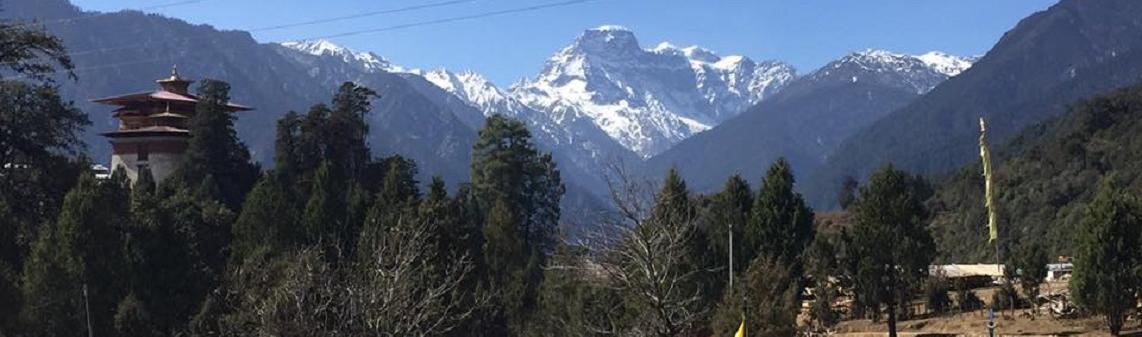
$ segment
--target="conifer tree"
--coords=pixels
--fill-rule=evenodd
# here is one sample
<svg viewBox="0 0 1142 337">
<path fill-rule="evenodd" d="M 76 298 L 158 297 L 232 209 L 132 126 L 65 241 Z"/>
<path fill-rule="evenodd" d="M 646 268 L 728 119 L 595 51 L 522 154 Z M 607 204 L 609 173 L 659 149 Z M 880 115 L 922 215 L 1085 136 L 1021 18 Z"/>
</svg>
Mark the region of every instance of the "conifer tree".
<svg viewBox="0 0 1142 337">
<path fill-rule="evenodd" d="M 187 243 L 179 234 L 170 218 L 170 211 L 166 209 L 156 191 L 155 182 L 149 169 L 139 170 L 130 198 L 130 226 L 126 232 L 125 249 L 127 256 L 129 295 L 118 304 L 114 324 L 121 335 L 159 335 L 159 330 L 171 331 L 183 323 L 185 308 L 197 305 L 197 298 L 187 298 L 188 293 L 183 290 L 186 283 L 197 279 L 189 276 L 194 268 L 188 254 Z"/>
<path fill-rule="evenodd" d="M 564 192 L 564 187 L 558 170 L 550 154 L 540 154 L 532 142 L 530 134 L 522 122 L 496 115 L 488 118 L 473 148 L 471 168 L 471 192 L 478 209 L 488 213 L 484 227 L 495 225 L 503 228 L 484 230 L 483 252 L 484 260 L 489 268 L 512 268 L 488 273 L 495 282 L 496 272 L 514 276 L 504 288 L 508 290 L 498 299 L 498 303 L 506 312 L 514 313 L 506 323 L 513 336 L 521 335 L 528 321 L 527 315 L 535 311 L 538 287 L 543 277 L 542 269 L 553 247 L 556 228 L 560 214 L 559 204 Z M 499 212 L 493 219 L 491 211 L 502 203 Z M 514 254 L 521 243 L 520 256 L 507 256 L 502 254 Z M 505 221 L 512 221 L 510 231 Z M 511 212 L 509 217 L 503 212 Z"/>
<path fill-rule="evenodd" d="M 188 122 L 191 135 L 184 157 L 181 178 L 191 186 L 198 182 L 213 180 L 213 184 L 202 186 L 209 192 L 216 193 L 211 196 L 233 210 L 239 209 L 244 196 L 257 180 L 260 169 L 251 162 L 249 150 L 238 138 L 234 125 L 235 117 L 228 110 L 230 86 L 224 82 L 212 80 L 202 81 L 199 91 L 199 100 L 194 114 Z"/>
<path fill-rule="evenodd" d="M 791 167 L 786 160 L 780 159 L 768 169 L 752 210 L 752 221 L 746 233 L 746 243 L 757 249 L 760 255 L 778 259 L 781 263 L 790 267 L 796 272 L 802 268 L 797 261 L 814 236 L 813 219 L 813 212 L 806 204 L 800 194 L 794 191 L 794 178 Z"/>
<path fill-rule="evenodd" d="M 795 285 L 797 281 L 788 267 L 780 264 L 776 259 L 760 256 L 751 262 L 744 278 L 739 282 L 735 282 L 734 288 L 726 292 L 713 321 L 713 329 L 716 336 L 729 336 L 735 334 L 744 316 L 748 336 L 776 337 L 796 335 L 796 317 L 799 311 L 798 291 Z"/>
<path fill-rule="evenodd" d="M 1116 185 L 1115 177 L 1103 178 L 1096 196 L 1087 207 L 1076 241 L 1075 271 L 1069 285 L 1076 304 L 1092 313 L 1103 315 L 1111 334 L 1117 336 L 1120 332 L 1126 315 L 1136 307 L 1139 284 L 1138 268 L 1142 261 L 1142 248 L 1140 240 L 1142 233 L 1142 207 L 1136 197 Z"/>
<path fill-rule="evenodd" d="M 751 215 L 751 211 L 753 204 L 753 196 L 747 181 L 739 175 L 734 175 L 727 180 L 722 191 L 713 196 L 707 211 L 708 217 L 708 230 L 711 243 L 710 255 L 720 257 L 718 267 L 728 268 L 728 259 L 726 255 L 730 247 L 730 230 L 733 230 L 734 273 L 739 274 L 745 270 L 756 254 L 756 247 L 744 243 L 744 233 Z"/>
<path fill-rule="evenodd" d="M 487 223 L 483 230 L 483 235 L 486 240 L 483 251 L 491 288 L 496 290 L 499 295 L 498 306 L 494 326 L 488 326 L 491 330 L 503 324 L 514 337 L 523 335 L 526 327 L 520 318 L 528 315 L 527 308 L 524 304 L 527 299 L 529 290 L 526 280 L 530 256 L 524 236 L 521 232 L 519 214 L 509 203 L 501 198 L 496 201 L 488 213 Z"/>
<path fill-rule="evenodd" d="M 331 176 L 331 165 L 323 163 L 314 175 L 314 180 L 309 200 L 306 205 L 302 219 L 302 226 L 305 230 L 307 243 L 313 245 L 320 245 L 326 248 L 325 258 L 337 258 L 340 249 L 338 233 L 341 232 L 345 217 L 344 197 L 341 188 L 335 178 Z"/>
<path fill-rule="evenodd" d="M 871 176 L 867 185 L 861 188 L 860 196 L 853 206 L 855 222 L 852 232 L 852 241 L 847 248 L 856 270 L 850 272 L 854 279 L 854 291 L 863 304 L 870 307 L 886 309 L 888 330 L 891 337 L 896 337 L 897 307 L 915 293 L 928 275 L 928 269 L 934 257 L 934 242 L 924 223 L 929 213 L 923 203 L 926 193 L 912 176 L 887 164 Z"/>
<path fill-rule="evenodd" d="M 279 179 L 278 170 L 262 177 L 248 195 L 238 218 L 233 227 L 232 259 L 241 259 L 259 249 L 265 249 L 272 252 L 280 252 L 300 242 L 301 236 L 297 219 L 298 213 L 289 201 L 287 193 Z"/>
<path fill-rule="evenodd" d="M 64 197 L 74 185 L 79 172 L 91 169 L 86 160 L 74 161 L 65 156 L 84 148 L 80 136 L 84 127 L 90 124 L 85 114 L 61 97 L 57 88 L 49 84 L 34 84 L 0 79 L 0 203 L 6 204 L 7 214 L 0 223 L 0 262 L 17 271 L 21 269 L 41 224 L 55 220 Z M 34 33 L 0 24 L 0 30 L 19 30 L 21 35 L 32 34 L 37 37 L 32 40 L 14 40 L 20 35 L 7 35 L 0 43 L 0 54 L 11 48 L 31 48 L 26 46 L 15 47 L 10 44 L 21 44 L 38 39 L 51 45 L 59 41 L 42 33 Z M 5 61 L 4 68 L 27 60 L 30 55 L 0 55 Z"/>
<path fill-rule="evenodd" d="M 126 183 L 121 174 L 106 182 L 98 182 L 91 175 L 82 175 L 78 184 L 66 197 L 57 221 L 42 228 L 24 270 L 22 285 L 25 304 L 20 315 L 31 330 L 48 335 L 73 335 L 79 331 L 86 331 L 88 322 L 85 313 L 85 304 L 91 308 L 91 324 L 95 333 L 101 335 L 113 335 L 112 316 L 120 299 L 127 291 L 124 282 L 125 258 L 121 253 L 123 245 L 122 228 L 126 222 L 128 201 Z"/>
<path fill-rule="evenodd" d="M 334 96 L 332 108 L 327 124 L 328 131 L 324 134 L 327 138 L 324 142 L 326 154 L 326 160 L 334 164 L 333 170 L 334 176 L 352 180 L 358 180 L 370 158 L 370 151 L 365 140 L 369 130 L 365 118 L 370 109 L 370 100 L 378 94 L 367 88 L 359 86 L 352 82 L 344 82 Z"/>
<path fill-rule="evenodd" d="M 294 111 L 290 111 L 277 122 L 275 137 L 275 165 L 274 170 L 278 174 L 282 181 L 293 181 L 298 178 L 304 168 L 305 164 L 302 160 L 299 146 L 302 121 L 302 116 Z"/>
<path fill-rule="evenodd" d="M 1018 271 L 1018 279 L 1025 297 L 1034 304 L 1039 295 L 1041 286 L 1048 274 L 1048 257 L 1045 249 L 1041 243 L 1030 240 L 1023 240 L 1019 246 L 1015 254 L 1014 269 Z M 1032 305 L 1032 310 L 1037 314 L 1037 306 Z"/>
</svg>

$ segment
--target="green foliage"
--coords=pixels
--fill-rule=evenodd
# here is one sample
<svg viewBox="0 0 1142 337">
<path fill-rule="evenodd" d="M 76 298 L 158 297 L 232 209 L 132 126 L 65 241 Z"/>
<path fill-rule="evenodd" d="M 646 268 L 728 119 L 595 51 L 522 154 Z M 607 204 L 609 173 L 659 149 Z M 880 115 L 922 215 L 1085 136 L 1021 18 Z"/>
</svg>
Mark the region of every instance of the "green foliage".
<svg viewBox="0 0 1142 337">
<path fill-rule="evenodd" d="M 299 215 L 291 204 L 288 196 L 289 192 L 280 181 L 279 175 L 276 171 L 262 177 L 249 194 L 243 205 L 242 210 L 233 227 L 233 238 L 231 257 L 235 259 L 242 259 L 255 251 L 263 248 L 273 251 L 284 251 L 302 242 L 302 234 L 297 219 Z"/>
<path fill-rule="evenodd" d="M 1041 284 L 1045 281 L 1048 273 L 1048 269 L 1047 265 L 1049 260 L 1043 245 L 1036 241 L 1032 241 L 1024 240 L 1015 252 L 1014 262 L 1011 264 L 1014 269 L 1018 270 L 1018 280 L 1026 299 L 1032 303 L 1038 298 Z M 1037 310 L 1036 306 L 1032 305 L 1033 310 Z"/>
<path fill-rule="evenodd" d="M 729 250 L 729 231 L 733 229 L 734 274 L 742 274 L 756 254 L 756 246 L 744 244 L 745 230 L 749 221 L 753 202 L 753 196 L 747 181 L 740 176 L 734 175 L 727 180 L 722 191 L 712 197 L 705 211 L 707 232 L 710 240 L 710 255 L 719 257 L 723 257 Z M 719 268 L 728 268 L 728 262 L 723 258 L 716 259 Z"/>
<path fill-rule="evenodd" d="M 1126 315 L 1137 305 L 1136 295 L 1139 288 L 1139 276 L 1138 269 L 1142 260 L 1142 206 L 1134 195 L 1118 186 L 1113 176 L 1107 178 L 1100 184 L 1097 195 L 1086 208 L 1085 217 L 1076 236 L 1075 270 L 1069 285 L 1076 304 L 1092 313 L 1104 315 L 1112 335 L 1118 335 Z"/>
<path fill-rule="evenodd" d="M 57 221 L 43 227 L 24 269 L 22 284 L 25 303 L 21 313 L 22 319 L 29 329 L 51 335 L 69 335 L 86 330 L 85 299 L 91 310 L 93 331 L 101 335 L 113 335 L 112 316 L 126 288 L 123 272 L 126 262 L 121 250 L 123 246 L 122 227 L 127 221 L 128 201 L 125 183 L 122 178 L 100 183 L 89 175 L 82 175 L 78 184 L 66 197 Z"/>
<path fill-rule="evenodd" d="M 32 80 L 49 81 L 51 76 L 56 72 L 57 66 L 67 71 L 74 79 L 74 74 L 70 74 L 73 64 L 64 46 L 63 40 L 50 34 L 37 25 L 15 22 L 0 22 L 0 65 L 7 69 L 9 74 L 13 73 Z"/>
<path fill-rule="evenodd" d="M 330 164 L 322 164 L 315 174 L 313 185 L 309 200 L 305 205 L 304 213 L 302 219 L 302 226 L 305 231 L 305 242 L 310 245 L 319 245 L 326 249 L 325 258 L 339 259 L 341 250 L 345 247 L 341 241 L 341 234 L 345 227 L 346 209 L 342 185 L 332 176 Z"/>
<path fill-rule="evenodd" d="M 902 299 L 908 299 L 917 290 L 928 275 L 928 269 L 935 255 L 934 243 L 926 227 L 927 210 L 923 203 L 927 193 L 917 179 L 887 164 L 871 176 L 867 185 L 861 188 L 860 197 L 853 207 L 855 220 L 852 243 L 848 248 L 847 256 L 856 261 L 849 265 L 857 268 L 849 273 L 854 276 L 854 290 L 867 305 L 887 308 L 889 335 L 895 337 L 897 309 Z"/>
<path fill-rule="evenodd" d="M 813 288 L 813 300 L 810 307 L 810 317 L 817 328 L 830 328 L 840 321 L 841 313 L 833 306 L 840 295 L 840 281 L 844 272 L 840 269 L 837 246 L 833 242 L 833 238 L 822 234 L 818 232 L 814 240 L 807 250 L 804 259 L 806 274 L 811 279 Z"/>
<path fill-rule="evenodd" d="M 791 166 L 784 159 L 780 159 L 770 167 L 752 209 L 753 213 L 752 219 L 746 233 L 746 244 L 757 247 L 759 255 L 777 259 L 797 272 L 801 267 L 798 259 L 814 237 L 813 212 L 805 203 L 800 194 L 794 191 L 794 179 Z"/>
<path fill-rule="evenodd" d="M 530 334 L 536 336 L 572 336 L 581 337 L 610 335 L 608 331 L 622 330 L 625 326 L 624 311 L 621 295 L 606 286 L 606 280 L 592 270 L 587 260 L 589 252 L 588 248 L 564 244 L 558 245 L 545 274 L 539 293 L 540 312 L 538 316 L 541 321 Z"/>
<path fill-rule="evenodd" d="M 796 331 L 796 317 L 800 308 L 796 278 L 789 267 L 783 265 L 775 259 L 762 256 L 754 260 L 747 271 L 745 279 L 735 283 L 733 289 L 727 292 L 718 308 L 712 325 L 715 336 L 732 336 L 737 330 L 743 318 L 746 318 L 746 330 L 749 336 L 793 336 Z"/>
<path fill-rule="evenodd" d="M 365 118 L 370 109 L 370 99 L 378 95 L 373 90 L 357 85 L 351 82 L 344 82 L 333 98 L 333 108 L 326 123 L 327 131 L 324 136 L 328 137 L 323 143 L 325 150 L 325 160 L 334 164 L 332 168 L 334 176 L 355 181 L 359 179 L 370 159 L 370 152 L 366 140 L 369 129 Z"/>
<path fill-rule="evenodd" d="M 540 154 L 532 143 L 531 136 L 523 123 L 498 115 L 487 118 L 472 151 L 471 174 L 471 192 L 478 209 L 487 211 L 488 217 L 485 223 L 483 249 L 484 260 L 489 269 L 491 285 L 502 285 L 498 303 L 511 319 L 503 322 L 512 335 L 522 335 L 528 322 L 527 318 L 537 306 L 537 290 L 543 278 L 542 270 L 553 247 L 556 228 L 560 214 L 559 203 L 565 191 L 559 172 L 550 154 Z"/>
<path fill-rule="evenodd" d="M 199 100 L 195 112 L 188 123 L 191 136 L 184 157 L 184 162 L 179 179 L 193 187 L 200 182 L 212 181 L 211 184 L 202 185 L 202 190 L 232 210 L 239 209 L 246 194 L 256 181 L 260 173 L 260 168 L 251 162 L 249 150 L 241 142 L 234 127 L 235 116 L 226 108 L 230 102 L 230 85 L 224 82 L 211 80 L 202 81 L 198 91 Z"/>
<path fill-rule="evenodd" d="M 85 114 L 61 98 L 57 87 L 47 84 L 37 85 L 8 80 L 0 80 L 0 202 L 5 210 L 4 221 L 0 221 L 0 262 L 17 271 L 21 270 L 41 225 L 54 220 L 65 195 L 73 186 L 80 171 L 86 171 L 89 167 L 85 161 L 75 162 L 64 156 L 75 153 L 83 147 L 79 137 L 83 128 L 90 124 Z M 58 40 L 39 47 L 30 44 L 43 38 L 25 29 L 0 23 L 0 59 L 16 62 L 3 64 L 14 67 L 17 63 L 32 62 L 33 48 L 51 52 Z"/>
<path fill-rule="evenodd" d="M 152 323 L 155 319 L 150 313 L 142 302 L 133 294 L 129 294 L 121 301 L 117 307 L 114 319 L 115 328 L 119 335 L 126 336 L 164 336 L 159 331 Z"/>
</svg>

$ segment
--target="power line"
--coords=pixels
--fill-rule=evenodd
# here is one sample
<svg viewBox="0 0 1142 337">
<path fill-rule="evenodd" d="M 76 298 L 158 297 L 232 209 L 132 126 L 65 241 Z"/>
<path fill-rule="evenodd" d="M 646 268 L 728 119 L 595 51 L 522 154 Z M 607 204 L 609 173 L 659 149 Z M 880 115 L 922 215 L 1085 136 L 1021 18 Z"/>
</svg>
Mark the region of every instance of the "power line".
<svg viewBox="0 0 1142 337">
<path fill-rule="evenodd" d="M 299 22 L 284 24 L 259 27 L 245 30 L 248 32 L 260 32 L 328 23 L 380 15 L 414 11 L 418 10 L 449 6 L 472 2 L 477 0 L 452 0 L 440 2 L 409 6 L 397 8 L 343 16 L 339 16 Z M 69 55 L 74 56 L 130 49 L 153 44 L 155 42 L 142 42 L 137 43 L 112 47 L 93 49 L 69 53 Z M 201 36 L 199 37 L 184 38 L 183 41 L 190 41 L 205 38 Z M 190 0 L 200 2 L 209 0 Z"/>
<path fill-rule="evenodd" d="M 415 5 L 401 8 L 362 13 L 358 14 L 305 21 L 301 22 L 256 28 L 248 30 L 250 32 L 255 32 L 273 30 L 320 24 L 367 17 L 379 15 L 397 13 L 453 5 L 472 2 L 477 0 L 455 0 L 449 1 L 419 5 Z"/>
<path fill-rule="evenodd" d="M 571 0 L 560 2 L 552 3 L 502 10 L 462 16 L 397 25 L 379 28 L 354 31 L 306 38 L 306 40 L 315 39 L 323 39 L 376 33 L 416 27 L 433 25 L 491 17 L 509 14 L 525 12 L 551 8 L 567 6 L 595 1 L 599 0 Z"/>
</svg>

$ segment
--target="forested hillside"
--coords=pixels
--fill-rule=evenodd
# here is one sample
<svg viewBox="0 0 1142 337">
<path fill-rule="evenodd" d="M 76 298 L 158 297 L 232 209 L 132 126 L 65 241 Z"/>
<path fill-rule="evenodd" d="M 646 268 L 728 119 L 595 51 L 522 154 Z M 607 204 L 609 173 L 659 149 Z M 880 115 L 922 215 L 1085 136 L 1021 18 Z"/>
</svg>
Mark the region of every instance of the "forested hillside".
<svg viewBox="0 0 1142 337">
<path fill-rule="evenodd" d="M 1046 245 L 1051 256 L 1072 256 L 1075 239 L 1087 205 L 1093 197 L 1101 179 L 1105 177 L 1115 180 L 1135 193 L 1142 192 L 1142 125 L 1142 86 L 1133 86 L 1075 103 L 1069 113 L 1045 123 L 1028 128 L 1000 151 L 998 160 L 1002 162 L 995 171 L 1002 243 L 1008 250 L 1025 242 L 1039 242 Z M 993 246 L 987 244 L 987 233 L 980 164 L 973 164 L 962 168 L 941 184 L 933 200 L 934 219 L 932 225 L 941 255 L 941 260 L 958 263 L 994 261 Z"/>
</svg>

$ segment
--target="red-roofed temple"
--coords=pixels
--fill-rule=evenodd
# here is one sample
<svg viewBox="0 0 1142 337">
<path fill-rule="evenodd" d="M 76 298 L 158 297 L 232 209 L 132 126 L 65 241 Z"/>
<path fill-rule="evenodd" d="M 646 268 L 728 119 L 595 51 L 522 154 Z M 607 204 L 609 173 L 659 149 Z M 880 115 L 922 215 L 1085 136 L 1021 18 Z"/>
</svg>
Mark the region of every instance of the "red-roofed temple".
<svg viewBox="0 0 1142 337">
<path fill-rule="evenodd" d="M 161 181 L 170 176 L 182 163 L 182 159 L 191 135 L 188 129 L 189 118 L 195 113 L 198 98 L 188 92 L 193 81 L 181 78 L 176 70 L 172 70 L 171 76 L 157 81 L 161 89 L 156 91 L 130 94 L 93 100 L 93 102 L 120 107 L 115 110 L 113 116 L 119 120 L 120 124 L 117 130 L 101 134 L 109 139 L 112 145 L 112 169 L 124 169 L 128 177 L 132 182 L 136 180 L 140 170 L 149 169 L 156 181 Z M 227 105 L 229 112 L 249 111 L 253 108 L 231 103 Z"/>
</svg>

